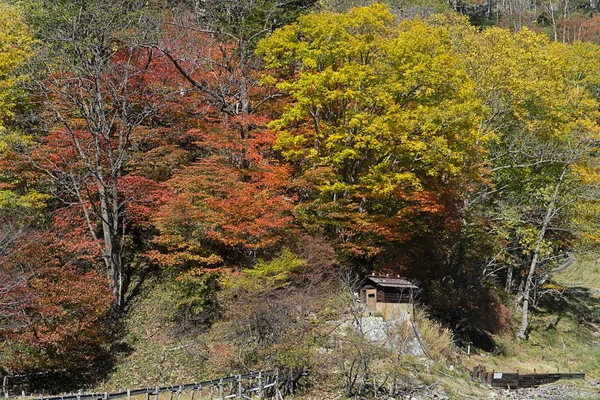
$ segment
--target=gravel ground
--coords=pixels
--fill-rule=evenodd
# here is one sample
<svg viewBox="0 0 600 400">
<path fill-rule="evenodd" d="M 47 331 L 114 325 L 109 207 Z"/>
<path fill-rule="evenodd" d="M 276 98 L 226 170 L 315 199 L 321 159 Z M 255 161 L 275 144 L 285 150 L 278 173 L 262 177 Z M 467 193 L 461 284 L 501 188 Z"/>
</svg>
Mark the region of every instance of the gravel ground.
<svg viewBox="0 0 600 400">
<path fill-rule="evenodd" d="M 494 389 L 490 389 L 487 400 L 535 400 L 539 399 L 552 400 L 580 400 L 587 399 L 592 400 L 596 399 L 600 400 L 600 382 L 580 382 L 576 383 L 558 383 L 531 389 L 510 390 Z M 427 386 L 425 385 L 414 388 L 409 392 L 392 397 L 379 395 L 378 399 L 383 400 L 444 400 L 457 399 L 457 397 L 447 393 L 437 384 Z M 340 393 L 304 393 L 291 398 L 295 400 L 341 400 L 346 398 Z M 475 397 L 469 397 L 469 399 L 480 399 Z"/>
<path fill-rule="evenodd" d="M 588 382 L 588 385 L 582 384 L 575 385 L 567 383 L 563 384 L 544 385 L 534 389 L 504 390 L 494 389 L 490 395 L 489 399 L 508 399 L 521 400 L 538 399 L 557 400 L 594 399 L 600 399 L 600 387 L 598 382 Z"/>
</svg>

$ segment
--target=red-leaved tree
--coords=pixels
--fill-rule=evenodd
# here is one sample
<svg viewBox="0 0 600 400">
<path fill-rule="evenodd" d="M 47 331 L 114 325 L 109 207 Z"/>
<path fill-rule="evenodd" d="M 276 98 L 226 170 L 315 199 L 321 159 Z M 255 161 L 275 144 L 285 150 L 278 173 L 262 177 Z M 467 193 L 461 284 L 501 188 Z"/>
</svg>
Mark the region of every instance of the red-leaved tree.
<svg viewBox="0 0 600 400">
<path fill-rule="evenodd" d="M 0 291 L 2 298 L 0 305 L 0 340 L 2 352 L 1 364 L 13 373 L 40 370 L 48 370 L 88 365 L 101 351 L 101 346 L 106 340 L 104 320 L 110 308 L 112 298 L 108 280 L 99 271 L 93 260 L 98 259 L 98 246 L 94 245 L 79 247 L 77 251 L 71 251 L 64 241 L 70 241 L 71 237 L 48 231 L 31 231 L 22 236 L 0 256 Z"/>
</svg>

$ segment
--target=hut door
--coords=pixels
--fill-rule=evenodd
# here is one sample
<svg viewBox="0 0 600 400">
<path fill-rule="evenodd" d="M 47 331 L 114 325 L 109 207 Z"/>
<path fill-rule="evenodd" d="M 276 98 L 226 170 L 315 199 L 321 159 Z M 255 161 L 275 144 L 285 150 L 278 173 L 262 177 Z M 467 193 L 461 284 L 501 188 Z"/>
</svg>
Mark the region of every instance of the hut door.
<svg viewBox="0 0 600 400">
<path fill-rule="evenodd" d="M 367 297 L 367 310 L 371 312 L 377 311 L 376 310 L 376 291 L 377 290 L 373 289 L 372 290 L 368 290 L 366 291 Z"/>
</svg>

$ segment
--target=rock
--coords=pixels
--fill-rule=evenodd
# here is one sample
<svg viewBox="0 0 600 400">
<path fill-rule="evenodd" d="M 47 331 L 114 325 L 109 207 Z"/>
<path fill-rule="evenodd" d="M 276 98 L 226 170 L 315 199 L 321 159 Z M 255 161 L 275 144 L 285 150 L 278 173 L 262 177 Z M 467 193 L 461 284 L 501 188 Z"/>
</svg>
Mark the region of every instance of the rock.
<svg viewBox="0 0 600 400">
<path fill-rule="evenodd" d="M 387 323 L 383 319 L 382 317 L 365 317 L 361 319 L 361 327 L 363 332 L 368 339 L 375 342 L 381 341 L 385 341 L 389 338 L 387 332 L 389 328 Z"/>
<path fill-rule="evenodd" d="M 380 345 L 385 346 L 397 353 L 412 355 L 416 357 L 424 357 L 425 351 L 418 336 L 420 334 L 417 325 L 411 325 L 406 332 L 409 336 L 408 339 L 397 340 L 398 330 L 398 324 L 413 324 L 413 322 L 407 319 L 399 319 L 390 321 L 386 321 L 381 317 L 373 316 L 361 317 L 357 324 L 346 321 L 339 326 L 341 333 L 345 329 L 351 326 L 360 331 L 370 340 Z M 397 349 L 395 346 L 396 343 L 403 343 L 403 349 Z"/>
</svg>

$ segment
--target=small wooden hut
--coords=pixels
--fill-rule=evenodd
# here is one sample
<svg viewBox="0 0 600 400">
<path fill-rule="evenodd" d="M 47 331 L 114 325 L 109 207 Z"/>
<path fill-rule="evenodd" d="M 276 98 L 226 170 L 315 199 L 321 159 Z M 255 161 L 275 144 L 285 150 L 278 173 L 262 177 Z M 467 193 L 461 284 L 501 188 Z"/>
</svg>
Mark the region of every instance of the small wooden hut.
<svg viewBox="0 0 600 400">
<path fill-rule="evenodd" d="M 419 288 L 404 278 L 399 277 L 381 276 L 372 275 L 365 277 L 362 283 L 360 291 L 361 300 L 366 306 L 366 312 L 370 314 L 376 313 L 380 313 L 385 320 L 389 320 L 408 317 L 412 318 L 413 310 L 413 302 L 416 290 Z"/>
</svg>

